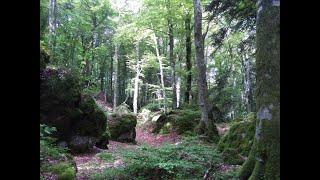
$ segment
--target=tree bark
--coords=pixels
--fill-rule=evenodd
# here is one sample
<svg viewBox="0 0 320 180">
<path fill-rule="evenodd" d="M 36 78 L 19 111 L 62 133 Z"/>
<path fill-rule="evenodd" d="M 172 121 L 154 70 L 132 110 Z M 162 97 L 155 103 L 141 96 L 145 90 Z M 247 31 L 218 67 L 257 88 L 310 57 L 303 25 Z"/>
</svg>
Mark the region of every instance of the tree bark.
<svg viewBox="0 0 320 180">
<path fill-rule="evenodd" d="M 140 70 L 141 72 L 140 67 L 140 63 L 139 42 L 137 42 L 136 47 L 136 75 L 134 83 L 134 89 L 133 106 L 134 114 L 137 114 L 138 104 L 137 105 L 138 99 L 139 82 Z"/>
<path fill-rule="evenodd" d="M 254 142 L 248 158 L 242 168 L 239 175 L 240 179 L 280 179 L 280 116 L 280 6 L 279 1 L 259 0 L 257 4 L 258 5 L 257 22 L 257 37 L 256 42 L 257 46 L 256 53 L 256 75 L 257 81 L 256 92 L 257 118 Z"/>
<path fill-rule="evenodd" d="M 115 44 L 115 48 L 114 61 L 114 86 L 113 90 L 114 94 L 113 101 L 113 109 L 115 109 L 118 104 L 117 105 L 118 97 L 118 44 Z"/>
<path fill-rule="evenodd" d="M 53 56 L 54 56 L 55 38 L 55 33 L 57 21 L 56 22 L 57 5 L 57 1 L 55 0 L 49 0 L 48 16 L 49 30 L 49 36 L 50 34 L 48 45 L 49 43 L 49 48 L 51 49 L 52 55 Z"/>
<path fill-rule="evenodd" d="M 191 29 L 190 24 L 191 20 L 191 16 L 189 13 L 186 17 L 185 21 L 186 39 L 186 59 L 187 77 L 186 86 L 187 86 L 185 94 L 185 102 L 189 104 L 193 103 L 192 102 L 192 89 L 191 91 L 192 83 L 192 75 L 191 71 L 192 67 L 191 58 Z"/>
<path fill-rule="evenodd" d="M 173 52 L 174 44 L 173 32 L 173 28 L 172 19 L 170 19 L 168 20 L 169 32 L 169 58 L 171 69 L 171 75 L 172 81 L 171 79 L 172 89 L 172 95 L 173 93 L 172 100 L 172 109 L 176 109 L 177 107 L 177 102 L 176 85 L 175 68 L 175 64 Z"/>
<path fill-rule="evenodd" d="M 202 21 L 201 23 L 202 17 L 202 9 L 201 5 L 200 0 L 194 0 L 194 24 L 195 22 L 194 31 L 194 39 L 196 50 L 196 60 L 198 72 L 198 95 L 199 103 L 198 101 L 201 111 L 201 122 L 205 124 L 206 129 L 209 129 L 208 115 L 206 98 L 207 94 L 206 73 L 206 65 L 204 61 L 204 40 L 202 34 Z"/>
</svg>

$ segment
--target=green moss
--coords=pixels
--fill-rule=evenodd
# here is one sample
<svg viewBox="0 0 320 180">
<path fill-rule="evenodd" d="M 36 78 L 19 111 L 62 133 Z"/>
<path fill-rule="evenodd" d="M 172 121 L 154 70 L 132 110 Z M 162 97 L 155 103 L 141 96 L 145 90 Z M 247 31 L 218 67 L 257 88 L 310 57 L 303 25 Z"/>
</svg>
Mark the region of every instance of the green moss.
<svg viewBox="0 0 320 180">
<path fill-rule="evenodd" d="M 218 150 L 222 152 L 223 151 L 229 148 L 233 148 L 237 150 L 240 154 L 244 156 L 248 156 L 252 145 L 253 143 L 255 128 L 254 121 L 251 116 L 249 116 L 251 119 L 247 121 L 233 122 L 231 125 L 229 132 L 223 136 L 220 140 L 218 144 Z"/>
<path fill-rule="evenodd" d="M 161 129 L 159 133 L 162 134 L 168 134 L 171 130 L 172 132 L 172 127 L 173 129 L 172 124 L 171 122 L 169 122 L 165 123 L 165 124 Z"/>
<path fill-rule="evenodd" d="M 75 178 L 76 173 L 74 169 L 71 164 L 63 162 L 59 162 L 61 163 L 56 164 L 52 166 L 51 166 L 49 170 L 54 173 L 58 175 L 58 179 L 61 180 L 74 180 Z"/>
<path fill-rule="evenodd" d="M 110 118 L 108 121 L 108 125 L 110 133 L 110 138 L 113 140 L 124 141 L 128 141 L 129 142 L 134 141 L 135 137 L 135 128 L 137 124 L 137 119 L 135 115 L 131 114 L 123 114 L 122 116 L 118 116 Z M 121 140 L 120 140 L 122 135 L 125 135 L 123 134 L 127 134 L 125 139 Z"/>
<path fill-rule="evenodd" d="M 80 108 L 82 111 L 83 112 L 87 114 L 93 113 L 95 110 L 97 106 L 94 100 L 91 96 L 85 95 L 83 95 L 80 106 Z"/>
<path fill-rule="evenodd" d="M 241 165 L 244 161 L 244 159 L 238 154 L 237 150 L 233 148 L 228 148 L 230 149 L 225 149 L 222 153 L 222 158 L 225 163 L 233 165 Z"/>
<path fill-rule="evenodd" d="M 195 126 L 197 125 L 201 116 L 201 114 L 199 110 L 197 109 L 189 109 L 186 108 L 182 109 L 178 109 L 173 111 L 169 114 L 165 120 L 165 122 L 160 129 L 161 132 L 168 133 L 172 130 L 174 130 L 179 134 L 183 134 L 184 132 L 191 131 L 191 132 L 194 131 Z M 166 126 L 169 122 L 170 126 Z"/>
</svg>

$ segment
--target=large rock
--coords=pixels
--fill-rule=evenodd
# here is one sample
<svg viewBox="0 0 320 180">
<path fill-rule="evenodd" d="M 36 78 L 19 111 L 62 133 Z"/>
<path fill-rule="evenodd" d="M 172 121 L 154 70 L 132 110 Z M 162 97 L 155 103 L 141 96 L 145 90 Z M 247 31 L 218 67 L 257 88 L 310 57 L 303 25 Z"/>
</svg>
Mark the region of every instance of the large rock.
<svg viewBox="0 0 320 180">
<path fill-rule="evenodd" d="M 137 124 L 137 119 L 135 115 L 128 113 L 130 114 L 121 114 L 123 115 L 116 114 L 112 114 L 108 119 L 108 126 L 110 133 L 110 139 L 113 140 L 121 142 L 131 142 L 135 143 L 135 141 L 136 133 L 135 128 Z"/>
<path fill-rule="evenodd" d="M 237 120 L 231 124 L 230 130 L 221 138 L 218 144 L 218 150 L 222 152 L 228 149 L 236 149 L 238 153 L 244 156 L 248 156 L 250 150 L 253 143 L 255 130 L 255 117 L 253 113 L 250 113 L 245 119 L 241 121 Z"/>
<path fill-rule="evenodd" d="M 66 141 L 73 151 L 75 146 L 70 146 L 73 136 L 82 136 L 94 138 L 97 146 L 100 148 L 107 148 L 108 141 L 107 122 L 107 116 L 97 105 L 92 97 L 88 95 L 81 95 L 81 89 L 79 75 L 67 69 L 62 69 L 47 68 L 43 69 L 40 69 L 40 122 L 57 128 L 57 132 L 53 135 L 60 141 Z"/>
<path fill-rule="evenodd" d="M 97 141 L 97 139 L 92 137 L 86 136 L 77 136 L 77 135 L 72 137 L 69 143 L 69 147 L 70 147 L 72 152 L 75 153 L 82 153 L 87 152 L 92 149 L 95 144 Z"/>
</svg>

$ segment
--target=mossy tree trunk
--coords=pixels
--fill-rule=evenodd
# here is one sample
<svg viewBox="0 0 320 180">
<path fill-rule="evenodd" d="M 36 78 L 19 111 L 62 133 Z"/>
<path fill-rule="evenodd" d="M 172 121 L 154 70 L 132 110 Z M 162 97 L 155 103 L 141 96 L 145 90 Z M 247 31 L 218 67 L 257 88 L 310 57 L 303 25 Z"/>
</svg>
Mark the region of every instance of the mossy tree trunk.
<svg viewBox="0 0 320 180">
<path fill-rule="evenodd" d="M 280 99 L 280 6 L 279 1 L 259 0 L 258 2 L 257 25 L 257 45 L 256 60 L 257 76 L 256 103 L 258 112 L 257 115 L 256 129 L 254 143 L 248 158 L 242 168 L 239 175 L 240 179 L 280 179 Z"/>
<path fill-rule="evenodd" d="M 198 82 L 197 80 L 198 88 L 198 102 L 200 107 L 201 113 L 201 119 L 200 123 L 198 127 L 198 133 L 203 134 L 206 136 L 208 141 L 217 142 L 219 139 L 219 137 L 217 129 L 212 119 L 211 118 L 209 122 L 208 112 L 207 93 L 206 70 L 206 64 L 204 58 L 204 40 L 206 35 L 208 31 L 206 31 L 203 35 L 202 32 L 202 12 L 201 1 L 199 0 L 194 0 L 194 39 L 196 50 L 196 61 L 198 73 Z"/>
</svg>

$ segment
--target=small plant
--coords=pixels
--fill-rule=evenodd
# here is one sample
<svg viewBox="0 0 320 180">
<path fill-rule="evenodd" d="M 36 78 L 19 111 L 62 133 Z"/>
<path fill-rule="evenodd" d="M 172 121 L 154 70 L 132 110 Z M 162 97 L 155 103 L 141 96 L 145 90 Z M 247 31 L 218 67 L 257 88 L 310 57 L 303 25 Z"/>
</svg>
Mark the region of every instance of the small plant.
<svg viewBox="0 0 320 180">
<path fill-rule="evenodd" d="M 54 127 L 50 127 L 45 124 L 40 124 L 40 138 L 42 138 L 50 135 L 54 132 L 58 130 Z"/>
<path fill-rule="evenodd" d="M 102 152 L 97 154 L 96 155 L 96 156 L 105 161 L 109 161 L 113 159 L 114 159 L 111 153 L 106 152 Z"/>
<path fill-rule="evenodd" d="M 90 179 L 167 179 L 201 179 L 208 168 L 210 162 L 217 164 L 221 163 L 220 155 L 212 144 L 206 144 L 202 142 L 196 137 L 185 137 L 181 143 L 177 144 L 165 144 L 159 148 L 155 148 L 145 145 L 143 145 L 134 151 L 123 149 L 117 152 L 123 157 L 125 168 L 108 168 L 102 173 L 93 174 Z M 106 158 L 110 158 L 108 154 Z M 101 154 L 100 156 L 105 156 Z"/>
<path fill-rule="evenodd" d="M 74 180 L 75 178 L 75 174 L 76 174 L 74 169 L 71 164 L 63 162 L 56 164 L 52 166 L 51 166 L 49 170 L 54 173 L 58 175 L 58 179 L 61 180 Z"/>
</svg>

